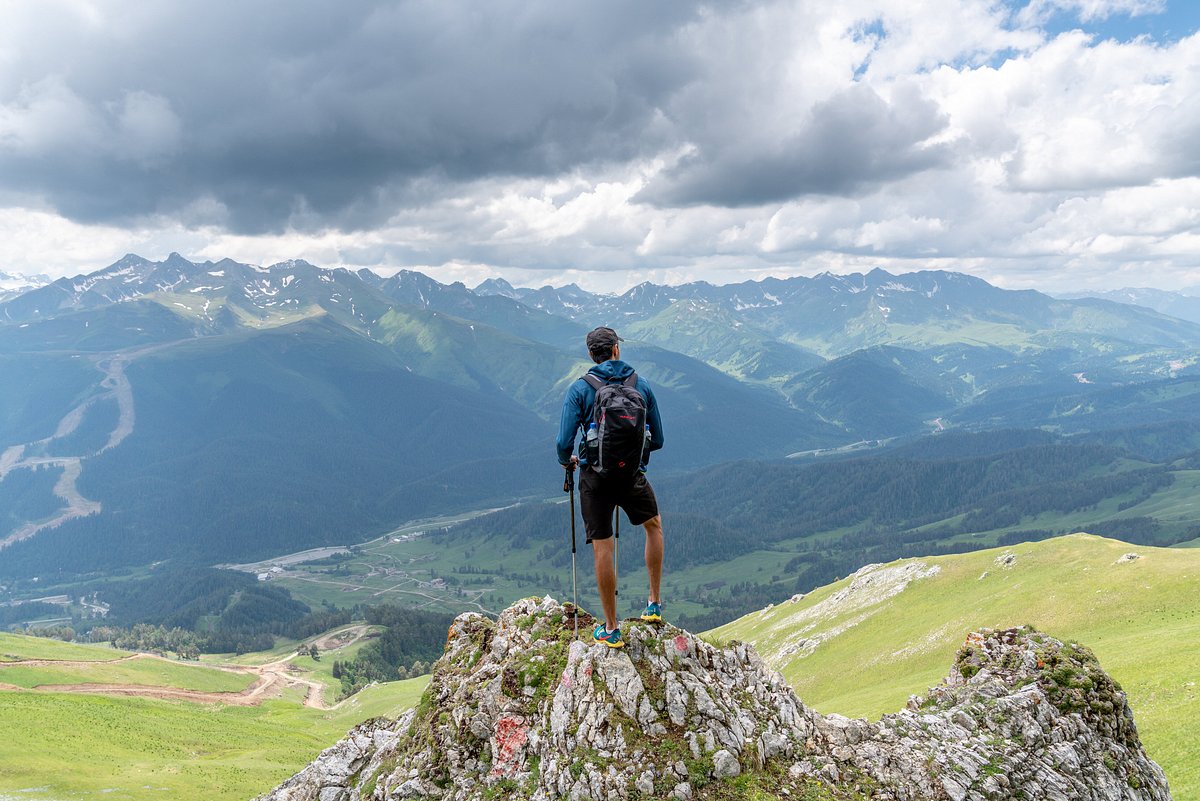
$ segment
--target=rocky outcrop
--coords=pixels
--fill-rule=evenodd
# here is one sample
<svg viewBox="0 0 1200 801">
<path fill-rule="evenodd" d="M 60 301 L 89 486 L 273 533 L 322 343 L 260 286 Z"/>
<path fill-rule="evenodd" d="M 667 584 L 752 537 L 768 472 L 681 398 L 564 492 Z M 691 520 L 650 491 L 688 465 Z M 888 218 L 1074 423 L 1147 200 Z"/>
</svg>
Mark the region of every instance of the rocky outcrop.
<svg viewBox="0 0 1200 801">
<path fill-rule="evenodd" d="M 393 755 L 403 735 L 409 731 L 414 715 L 412 710 L 395 720 L 377 719 L 368 721 L 356 727 L 344 738 L 323 752 L 310 764 L 279 786 L 267 798 L 295 801 L 341 801 L 350 797 L 361 798 L 360 786 L 364 778 L 379 774 L 385 761 Z"/>
<path fill-rule="evenodd" d="M 631 625 L 624 650 L 612 650 L 573 639 L 571 610 L 549 598 L 520 601 L 494 622 L 476 613 L 457 617 L 420 707 L 399 720 L 366 722 L 269 795 L 263 801 L 355 801 L 529 799 L 777 798 L 990 801 L 997 799 L 1108 801 L 1155 801 L 1171 799 L 1164 775 L 1142 750 L 1125 696 L 1087 650 L 1026 629 L 971 634 L 944 683 L 877 723 L 822 715 L 806 708 L 779 676 L 746 644 L 714 645 L 672 626 Z"/>
<path fill-rule="evenodd" d="M 891 565 L 872 564 L 862 567 L 852 575 L 850 583 L 823 600 L 800 612 L 789 616 L 787 635 L 774 644 L 766 656 L 775 659 L 809 655 L 824 643 L 865 622 L 881 604 L 905 591 L 912 583 L 937 576 L 941 571 L 940 566 L 916 561 Z"/>
</svg>

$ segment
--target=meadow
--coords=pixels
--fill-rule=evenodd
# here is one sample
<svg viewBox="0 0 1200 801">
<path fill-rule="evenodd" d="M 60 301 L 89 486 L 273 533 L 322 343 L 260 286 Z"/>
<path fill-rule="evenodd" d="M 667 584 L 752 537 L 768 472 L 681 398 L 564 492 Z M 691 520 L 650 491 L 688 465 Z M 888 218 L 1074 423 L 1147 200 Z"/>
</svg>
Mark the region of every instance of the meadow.
<svg viewBox="0 0 1200 801">
<path fill-rule="evenodd" d="M 97 798 L 131 801 L 168 798 L 180 801 L 245 801 L 266 791 L 299 769 L 358 723 L 376 716 L 395 716 L 417 704 L 429 677 L 371 686 L 326 711 L 304 706 L 304 690 L 293 687 L 255 707 L 63 692 L 0 690 L 0 773 L 0 799 L 15 795 L 25 801 L 57 801 Z M 0 668 L 0 683 L 16 683 L 5 677 L 26 676 L 32 684 L 47 676 L 57 680 L 88 670 L 124 682 L 223 691 L 243 689 L 254 677 L 205 666 L 157 660 L 99 661 L 103 656 L 119 660 L 125 653 L 101 646 L 83 646 L 17 635 L 0 635 L 0 650 L 8 655 L 9 666 Z M 360 640 L 343 650 L 326 652 L 318 662 L 306 657 L 296 659 L 303 676 L 326 684 L 325 701 L 337 700 L 337 684 L 329 673 L 334 658 L 347 658 L 367 641 Z M 15 666 L 13 659 L 80 659 L 91 656 L 91 666 Z M 286 656 L 291 652 L 243 655 L 242 664 L 262 664 Z"/>
<path fill-rule="evenodd" d="M 105 645 L 96 645 L 69 643 L 51 639 L 25 636 L 6 632 L 0 632 L 0 662 L 8 662 L 20 660 L 96 661 L 110 661 L 130 656 L 131 652 L 115 649 Z"/>
<path fill-rule="evenodd" d="M 141 657 L 114 661 L 65 664 L 41 664 L 33 666 L 18 664 L 0 665 L 0 683 L 25 688 L 62 685 L 134 685 L 165 688 L 176 688 L 201 692 L 236 693 L 246 689 L 254 682 L 254 676 L 150 657 Z"/>
<path fill-rule="evenodd" d="M 874 718 L 902 708 L 911 694 L 922 694 L 946 675 L 968 632 L 982 627 L 1001 628 L 1027 624 L 1065 641 L 1077 641 L 1093 649 L 1104 668 L 1125 687 L 1147 753 L 1165 769 L 1176 799 L 1200 798 L 1200 738 L 1196 738 L 1196 721 L 1200 719 L 1200 592 L 1200 553 L 1192 549 L 1151 548 L 1083 534 L 966 554 L 906 560 L 893 565 L 920 563 L 940 569 L 935 576 L 914 581 L 895 597 L 871 599 L 869 592 L 855 603 L 845 601 L 852 576 L 791 601 L 750 614 L 710 632 L 712 638 L 750 641 L 808 705 L 822 712 Z M 820 640 L 811 653 L 799 639 Z M 1120 561 L 1128 553 L 1137 553 L 1136 561 Z"/>
</svg>

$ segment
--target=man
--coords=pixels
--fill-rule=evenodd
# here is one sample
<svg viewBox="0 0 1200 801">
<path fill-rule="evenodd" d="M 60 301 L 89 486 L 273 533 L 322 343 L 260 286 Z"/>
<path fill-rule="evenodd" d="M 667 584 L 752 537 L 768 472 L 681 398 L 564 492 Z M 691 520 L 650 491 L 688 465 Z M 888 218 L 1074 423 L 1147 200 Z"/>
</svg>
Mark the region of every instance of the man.
<svg viewBox="0 0 1200 801">
<path fill-rule="evenodd" d="M 663 532 L 655 494 L 644 474 L 650 452 L 662 448 L 664 439 L 657 403 L 649 385 L 635 373 L 631 366 L 620 360 L 620 339 L 612 328 L 598 327 L 586 336 L 586 346 L 595 365 L 569 388 L 563 406 L 557 445 L 559 461 L 568 472 L 580 465 L 579 492 L 587 543 L 592 544 L 597 583 L 605 621 L 594 628 L 593 639 L 612 648 L 624 647 L 616 611 L 616 573 L 614 565 L 615 544 L 612 527 L 614 508 L 624 510 L 631 524 L 645 526 L 645 561 L 649 576 L 649 599 L 640 619 L 651 622 L 662 621 L 660 585 L 663 556 Z M 605 468 L 594 452 L 589 459 L 587 443 L 588 431 L 593 425 L 597 391 L 607 386 L 631 386 L 644 402 L 647 438 L 640 465 L 628 472 Z M 577 435 L 581 435 L 578 443 L 579 455 L 573 455 Z"/>
</svg>

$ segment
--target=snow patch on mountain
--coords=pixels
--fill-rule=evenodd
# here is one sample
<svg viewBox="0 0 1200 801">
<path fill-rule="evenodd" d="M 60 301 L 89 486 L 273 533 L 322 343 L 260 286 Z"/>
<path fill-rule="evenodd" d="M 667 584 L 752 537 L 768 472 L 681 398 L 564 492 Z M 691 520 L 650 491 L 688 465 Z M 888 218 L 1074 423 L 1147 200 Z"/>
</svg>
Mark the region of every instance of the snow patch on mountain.
<svg viewBox="0 0 1200 801">
<path fill-rule="evenodd" d="M 12 296 L 47 285 L 52 282 L 50 278 L 41 274 L 32 276 L 0 272 L 0 299 Z"/>
</svg>

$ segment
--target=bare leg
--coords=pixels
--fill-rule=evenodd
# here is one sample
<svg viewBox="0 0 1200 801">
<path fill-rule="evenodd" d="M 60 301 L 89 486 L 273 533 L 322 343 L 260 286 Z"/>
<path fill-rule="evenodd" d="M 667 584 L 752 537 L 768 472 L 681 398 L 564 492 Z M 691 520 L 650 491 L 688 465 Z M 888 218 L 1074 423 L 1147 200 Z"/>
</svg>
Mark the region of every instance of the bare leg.
<svg viewBox="0 0 1200 801">
<path fill-rule="evenodd" d="M 616 608 L 616 577 L 613 559 L 615 539 L 610 538 L 593 540 L 594 565 L 598 589 L 604 615 L 606 628 L 612 630 L 618 627 Z"/>
<path fill-rule="evenodd" d="M 650 588 L 649 601 L 653 603 L 661 603 L 660 586 L 664 550 L 662 525 L 661 516 L 656 516 L 644 523 L 645 535 L 645 561 L 649 576 L 649 582 Z"/>
</svg>

